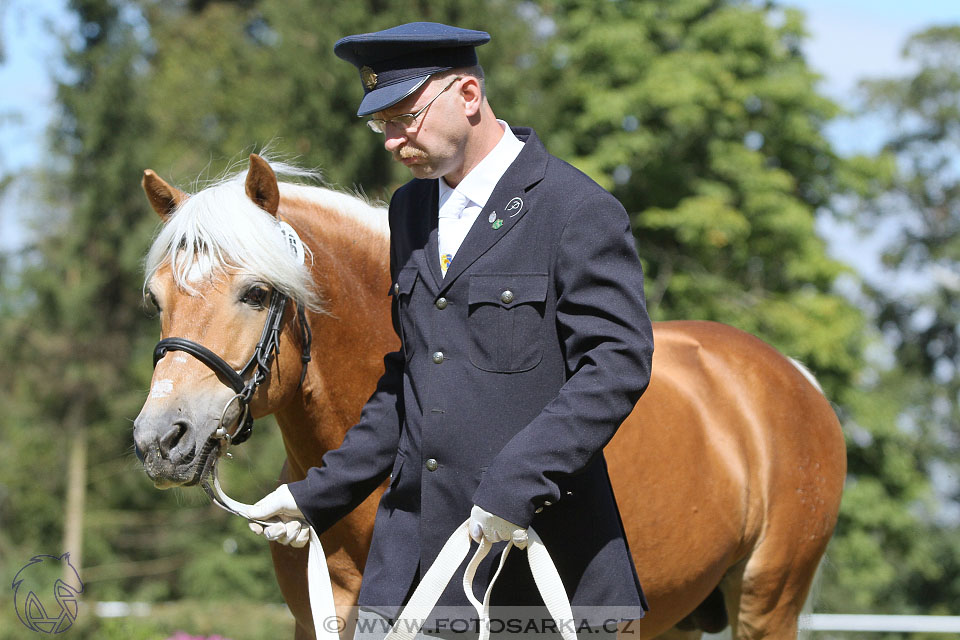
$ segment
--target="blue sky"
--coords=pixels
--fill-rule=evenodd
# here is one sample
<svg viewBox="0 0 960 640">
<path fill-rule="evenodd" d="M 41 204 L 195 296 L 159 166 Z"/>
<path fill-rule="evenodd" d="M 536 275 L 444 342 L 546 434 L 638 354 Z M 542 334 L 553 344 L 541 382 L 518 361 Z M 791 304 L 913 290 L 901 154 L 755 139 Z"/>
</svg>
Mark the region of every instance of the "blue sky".
<svg viewBox="0 0 960 640">
<path fill-rule="evenodd" d="M 927 26 L 960 21 L 960 0 L 788 0 L 783 3 L 806 11 L 811 36 L 804 48 L 811 66 L 824 76 L 820 90 L 852 109 L 856 104 L 855 86 L 858 79 L 904 73 L 909 70 L 898 57 L 907 35 Z M 0 0 L 0 29 L 6 60 L 0 67 L 0 169 L 0 175 L 37 165 L 44 156 L 46 126 L 53 114 L 51 73 L 55 70 L 58 44 L 48 28 L 51 23 L 62 33 L 76 29 L 64 10 L 65 0 Z M 860 119 L 840 121 L 831 125 L 828 132 L 840 153 L 874 150 L 884 137 L 883 122 Z M 0 248 L 12 246 L 19 234 L 8 196 L 0 202 Z M 849 251 L 849 243 L 866 242 L 836 227 L 820 231 L 831 235 L 846 234 L 837 241 L 843 246 L 836 252 L 848 258 L 854 254 L 867 256 L 872 251 Z M 856 265 L 861 270 L 870 268 L 867 261 Z"/>
</svg>

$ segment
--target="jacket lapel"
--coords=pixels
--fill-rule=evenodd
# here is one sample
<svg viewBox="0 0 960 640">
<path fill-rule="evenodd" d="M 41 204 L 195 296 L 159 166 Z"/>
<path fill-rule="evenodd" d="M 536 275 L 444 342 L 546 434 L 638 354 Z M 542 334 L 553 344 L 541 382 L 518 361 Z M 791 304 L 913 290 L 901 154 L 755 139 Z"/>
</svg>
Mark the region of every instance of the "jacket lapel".
<svg viewBox="0 0 960 640">
<path fill-rule="evenodd" d="M 529 209 L 529 190 L 544 177 L 548 154 L 532 130 L 522 128 L 513 130 L 522 141 L 526 138 L 523 149 L 496 186 L 486 204 L 468 233 L 449 266 L 445 277 L 437 278 L 442 293 L 449 288 L 460 275 L 510 231 Z M 432 234 L 434 263 L 439 261 L 436 243 L 436 229 Z M 435 272 L 440 273 L 438 263 Z"/>
<path fill-rule="evenodd" d="M 427 227 L 424 231 L 427 237 L 426 241 L 420 249 L 414 250 L 413 257 L 418 266 L 421 278 L 428 282 L 429 288 L 435 291 L 439 289 L 443 276 L 439 266 L 438 234 L 438 185 L 436 179 L 426 182 L 431 186 L 425 190 L 424 198 L 428 205 L 428 215 L 424 218 L 413 217 L 426 222 Z"/>
</svg>

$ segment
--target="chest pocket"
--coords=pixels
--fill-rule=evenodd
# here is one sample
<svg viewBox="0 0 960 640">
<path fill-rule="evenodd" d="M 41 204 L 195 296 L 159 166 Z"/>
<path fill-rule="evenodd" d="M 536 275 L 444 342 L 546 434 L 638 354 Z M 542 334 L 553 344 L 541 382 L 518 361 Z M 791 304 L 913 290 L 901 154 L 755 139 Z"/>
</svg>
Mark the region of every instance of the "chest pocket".
<svg viewBox="0 0 960 640">
<path fill-rule="evenodd" d="M 539 364 L 543 354 L 542 329 L 548 284 L 548 274 L 478 274 L 470 277 L 468 301 L 469 307 L 470 358 L 474 366 L 486 371 L 506 373 L 530 370 Z"/>
<path fill-rule="evenodd" d="M 395 299 L 401 330 L 401 339 L 405 357 L 409 360 L 413 353 L 414 347 L 414 340 L 412 340 L 412 320 L 410 316 L 410 300 L 418 275 L 418 269 L 414 267 L 406 267 L 401 270 L 398 276 L 397 281 L 392 287 L 391 292 Z"/>
</svg>

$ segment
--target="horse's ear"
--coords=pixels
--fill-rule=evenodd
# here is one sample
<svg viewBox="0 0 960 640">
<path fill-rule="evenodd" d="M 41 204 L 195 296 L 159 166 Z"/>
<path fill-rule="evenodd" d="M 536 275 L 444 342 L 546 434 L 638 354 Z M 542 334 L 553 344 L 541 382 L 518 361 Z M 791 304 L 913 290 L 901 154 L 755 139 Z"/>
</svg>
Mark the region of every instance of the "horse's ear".
<svg viewBox="0 0 960 640">
<path fill-rule="evenodd" d="M 255 204 L 272 215 L 276 215 L 279 205 L 280 195 L 276 175 L 270 166 L 263 158 L 256 154 L 251 154 L 249 170 L 247 175 L 245 189 L 248 196 Z"/>
<path fill-rule="evenodd" d="M 187 194 L 171 186 L 151 170 L 146 169 L 142 181 L 142 186 L 152 207 L 165 222 L 177 207 L 188 198 Z"/>
</svg>

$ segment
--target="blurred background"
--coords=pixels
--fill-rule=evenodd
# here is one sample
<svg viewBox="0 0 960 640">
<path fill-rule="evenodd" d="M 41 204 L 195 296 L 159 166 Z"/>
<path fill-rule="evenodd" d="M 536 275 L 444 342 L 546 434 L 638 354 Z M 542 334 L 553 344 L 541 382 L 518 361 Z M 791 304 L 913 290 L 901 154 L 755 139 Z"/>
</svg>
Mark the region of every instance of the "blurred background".
<svg viewBox="0 0 960 640">
<path fill-rule="evenodd" d="M 960 615 L 960 509 L 957 502 L 960 437 L 960 8 L 954 0 L 594 0 L 412 0 L 408 2 L 305 0 L 0 0 L 0 547 L 0 577 L 7 586 L 33 555 L 68 553 L 84 583 L 84 606 L 70 634 L 78 638 L 286 637 L 293 635 L 265 547 L 240 521 L 212 507 L 200 490 L 156 491 L 132 453 L 132 424 L 150 384 L 152 348 L 160 328 L 142 298 L 142 259 L 159 223 L 139 188 L 145 167 L 189 191 L 266 145 L 303 166 L 321 168 L 329 183 L 384 201 L 408 176 L 354 115 L 361 92 L 355 69 L 332 55 L 335 39 L 418 19 L 488 30 L 494 41 L 479 50 L 492 107 L 507 122 L 534 127 L 551 152 L 573 163 L 616 195 L 631 214 L 653 319 L 707 319 L 725 322 L 757 335 L 811 367 L 844 423 L 850 467 L 841 514 L 811 605 L 814 612 Z M 254 501 L 273 487 L 283 456 L 280 438 L 269 418 L 227 466 L 224 483 L 241 500 Z M 0 586 L 0 640 L 32 636 L 16 619 L 12 589 Z M 875 638 L 928 637 L 890 633 Z"/>
</svg>

